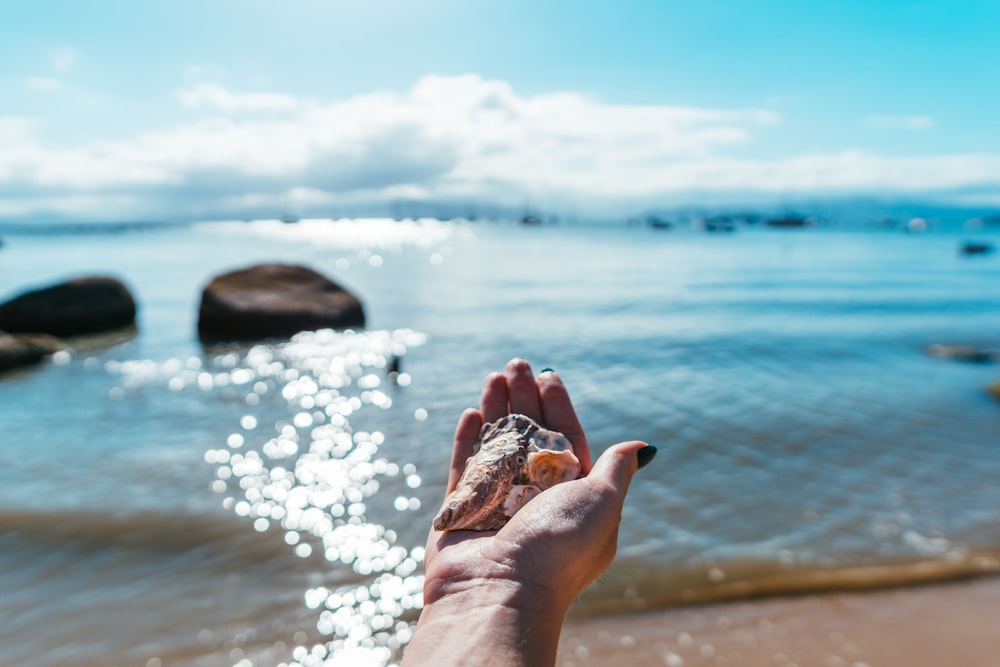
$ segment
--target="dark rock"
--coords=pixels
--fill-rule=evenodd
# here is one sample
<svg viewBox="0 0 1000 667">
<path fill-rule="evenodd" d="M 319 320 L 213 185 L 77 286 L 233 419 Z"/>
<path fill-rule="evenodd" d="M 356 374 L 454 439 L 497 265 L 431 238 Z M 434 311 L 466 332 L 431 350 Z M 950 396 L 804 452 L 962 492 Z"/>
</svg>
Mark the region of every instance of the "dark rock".
<svg viewBox="0 0 1000 667">
<path fill-rule="evenodd" d="M 48 356 L 66 347 L 63 341 L 45 334 L 6 334 L 0 333 L 0 373 L 26 366 L 39 363 Z"/>
<path fill-rule="evenodd" d="M 715 233 L 728 233 L 736 231 L 736 224 L 729 216 L 723 215 L 719 215 L 706 218 L 702 221 L 702 226 L 705 231 Z"/>
<path fill-rule="evenodd" d="M 930 356 L 940 358 L 973 363 L 990 363 L 996 360 L 1000 357 L 997 352 L 989 349 L 980 348 L 973 345 L 957 345 L 935 344 L 929 346 L 925 352 Z"/>
<path fill-rule="evenodd" d="M 203 290 L 198 323 L 199 336 L 203 342 L 254 340 L 275 337 L 288 337 L 301 331 L 325 328 L 348 328 L 363 327 L 365 322 L 363 307 L 357 297 L 317 272 L 301 266 L 273 264 L 254 266 L 217 276 Z"/>
<path fill-rule="evenodd" d="M 992 243 L 977 241 L 965 241 L 960 248 L 961 254 L 968 255 L 984 255 L 992 253 L 995 249 Z"/>
<path fill-rule="evenodd" d="M 765 224 L 770 227 L 781 228 L 802 228 L 811 225 L 811 219 L 792 214 L 781 217 L 766 220 Z"/>
<path fill-rule="evenodd" d="M 1000 402 L 1000 382 L 997 382 L 987 386 L 987 392 L 991 394 L 995 398 Z"/>
<path fill-rule="evenodd" d="M 24 293 L 0 306 L 0 329 L 12 333 L 45 333 L 61 337 L 70 337 L 103 332 L 134 325 L 136 312 L 135 301 L 126 286 L 115 278 L 100 276 L 90 276 L 75 279 L 49 287 Z"/>
</svg>

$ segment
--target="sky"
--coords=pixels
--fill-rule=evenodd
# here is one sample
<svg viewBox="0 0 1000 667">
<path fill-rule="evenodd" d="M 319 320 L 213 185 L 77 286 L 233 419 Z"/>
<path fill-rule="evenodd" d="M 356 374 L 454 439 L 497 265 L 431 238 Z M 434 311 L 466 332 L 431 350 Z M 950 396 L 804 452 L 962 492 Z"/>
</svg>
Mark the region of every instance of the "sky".
<svg viewBox="0 0 1000 667">
<path fill-rule="evenodd" d="M 0 221 L 166 221 L 403 213 L 438 209 L 483 215 L 502 210 L 558 211 L 576 215 L 624 215 L 675 207 L 745 205 L 860 197 L 1000 208 L 1000 2 L 722 0 L 629 2 L 394 0 L 34 0 L 5 3 L 0 24 Z"/>
</svg>

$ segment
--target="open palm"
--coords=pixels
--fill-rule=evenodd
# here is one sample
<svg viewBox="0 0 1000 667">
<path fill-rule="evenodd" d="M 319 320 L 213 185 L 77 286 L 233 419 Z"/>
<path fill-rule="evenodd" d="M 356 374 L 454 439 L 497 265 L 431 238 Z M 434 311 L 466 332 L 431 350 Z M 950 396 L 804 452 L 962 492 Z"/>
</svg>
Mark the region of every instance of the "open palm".
<svg viewBox="0 0 1000 667">
<path fill-rule="evenodd" d="M 570 441 L 582 468 L 579 479 L 552 487 L 529 502 L 499 531 L 431 531 L 425 557 L 425 595 L 430 601 L 449 592 L 482 586 L 512 585 L 527 591 L 542 604 L 553 604 L 565 609 L 573 598 L 606 569 L 614 557 L 621 511 L 628 483 L 635 470 L 635 452 L 645 444 L 640 442 L 623 443 L 609 450 L 607 462 L 600 460 L 596 475 L 586 437 L 561 379 L 551 370 L 535 377 L 527 361 L 516 359 L 508 363 L 504 373 L 493 373 L 485 379 L 480 408 L 466 410 L 460 417 L 455 436 L 447 492 L 454 491 L 484 424 L 518 412 L 532 418 L 547 428 L 562 432 Z"/>
</svg>

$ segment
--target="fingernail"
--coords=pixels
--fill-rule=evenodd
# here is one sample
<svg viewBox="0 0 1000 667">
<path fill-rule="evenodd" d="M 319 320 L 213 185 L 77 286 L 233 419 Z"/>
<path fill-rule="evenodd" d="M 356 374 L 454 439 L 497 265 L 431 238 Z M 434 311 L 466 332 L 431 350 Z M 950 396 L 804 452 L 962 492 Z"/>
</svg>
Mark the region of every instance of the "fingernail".
<svg viewBox="0 0 1000 667">
<path fill-rule="evenodd" d="M 543 374 L 547 372 L 553 372 L 555 371 L 551 368 L 545 368 L 541 370 L 540 374 Z"/>
<path fill-rule="evenodd" d="M 657 448 L 651 445 L 647 445 L 641 449 L 637 451 L 638 467 L 640 469 L 646 465 L 653 459 L 657 452 Z"/>
</svg>

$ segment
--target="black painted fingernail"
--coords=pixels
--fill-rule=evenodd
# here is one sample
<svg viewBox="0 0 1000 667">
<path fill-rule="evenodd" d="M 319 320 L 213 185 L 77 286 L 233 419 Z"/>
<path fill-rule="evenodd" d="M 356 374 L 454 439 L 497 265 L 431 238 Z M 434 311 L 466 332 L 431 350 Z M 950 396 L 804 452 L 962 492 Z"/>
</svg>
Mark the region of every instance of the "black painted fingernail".
<svg viewBox="0 0 1000 667">
<path fill-rule="evenodd" d="M 548 372 L 553 372 L 555 371 L 551 368 L 545 368 L 541 370 L 540 374 L 542 374 Z"/>
<path fill-rule="evenodd" d="M 647 445 L 641 449 L 637 451 L 638 467 L 640 469 L 646 465 L 653 459 L 657 452 L 657 448 L 651 445 Z"/>
</svg>

